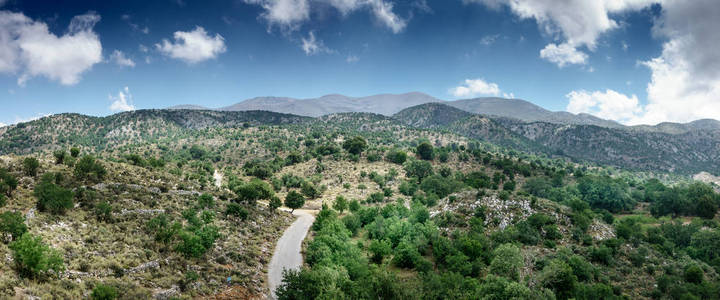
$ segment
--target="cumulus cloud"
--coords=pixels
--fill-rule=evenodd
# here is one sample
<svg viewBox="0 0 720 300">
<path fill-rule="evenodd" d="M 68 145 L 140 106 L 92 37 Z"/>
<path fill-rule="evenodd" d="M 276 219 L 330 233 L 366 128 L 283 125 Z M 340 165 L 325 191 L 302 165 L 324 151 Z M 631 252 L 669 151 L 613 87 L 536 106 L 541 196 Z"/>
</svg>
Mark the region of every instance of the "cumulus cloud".
<svg viewBox="0 0 720 300">
<path fill-rule="evenodd" d="M 308 0 L 243 0 L 248 4 L 260 5 L 265 11 L 259 16 L 266 20 L 271 26 L 276 25 L 290 30 L 294 30 L 298 28 L 300 23 L 309 19 L 310 11 Z"/>
<path fill-rule="evenodd" d="M 328 5 L 336 9 L 344 16 L 355 11 L 362 9 L 366 9 L 370 10 L 379 23 L 388 28 L 394 33 L 399 33 L 406 27 L 407 21 L 396 14 L 393 10 L 393 3 L 383 0 L 244 0 L 245 3 L 261 6 L 264 10 L 260 17 L 268 22 L 271 29 L 274 25 L 284 30 L 291 31 L 299 29 L 303 22 L 308 21 L 311 17 L 311 9 L 324 5 Z"/>
<path fill-rule="evenodd" d="M 349 63 L 355 63 L 359 61 L 359 57 L 358 57 L 355 55 L 348 55 L 346 58 L 346 62 Z"/>
<path fill-rule="evenodd" d="M 506 5 L 514 14 L 523 19 L 534 19 L 543 32 L 563 41 L 560 46 L 551 43 L 542 50 L 547 53 L 554 46 L 555 50 L 562 50 L 566 54 L 570 53 L 569 48 L 573 48 L 572 55 L 573 60 L 550 60 L 558 57 L 547 54 L 541 57 L 547 59 L 561 67 L 570 64 L 580 64 L 585 63 L 586 54 L 576 48 L 585 47 L 592 52 L 596 47 L 598 38 L 604 33 L 619 27 L 618 22 L 610 17 L 615 14 L 627 11 L 640 9 L 660 0 L 594 0 L 590 1 L 584 0 L 462 0 L 466 3 L 481 3 L 493 9 L 498 9 Z"/>
<path fill-rule="evenodd" d="M 317 40 L 315 36 L 314 32 L 310 31 L 307 38 L 302 38 L 302 43 L 301 47 L 305 54 L 309 56 L 310 55 L 314 55 L 319 53 L 328 52 L 333 52 L 325 46 L 321 40 Z"/>
<path fill-rule="evenodd" d="M 499 87 L 496 83 L 487 82 L 480 78 L 476 79 L 467 79 L 460 85 L 449 90 L 449 93 L 456 97 L 475 97 L 483 95 L 490 95 L 495 96 L 499 95 L 501 91 Z"/>
<path fill-rule="evenodd" d="M 124 53 L 123 52 L 118 50 L 114 50 L 110 57 L 110 60 L 121 67 L 131 67 L 131 68 L 135 66 L 135 62 L 131 59 L 126 57 Z"/>
<path fill-rule="evenodd" d="M 44 76 L 52 80 L 58 81 L 64 85 L 74 85 L 80 81 L 81 74 L 90 69 L 93 65 L 102 61 L 102 46 L 98 36 L 93 30 L 94 25 L 100 21 L 100 16 L 93 12 L 77 16 L 72 19 L 65 34 L 61 36 L 57 36 L 49 31 L 47 24 L 33 20 L 21 13 L 14 13 L 6 11 L 0 11 L 0 73 L 18 74 L 18 85 L 24 85 L 26 81 L 35 76 Z"/>
<path fill-rule="evenodd" d="M 651 71 L 651 77 L 646 89 L 647 93 L 647 102 L 641 105 L 635 104 L 635 95 L 630 97 L 619 94 L 612 95 L 618 101 L 597 100 L 597 103 L 605 102 L 620 103 L 623 98 L 629 112 L 621 112 L 598 108 L 590 109 L 582 105 L 583 94 L 569 94 L 568 110 L 589 113 L 630 124 L 655 124 L 666 121 L 679 122 L 686 122 L 704 118 L 720 119 L 720 54 L 717 50 L 720 46 L 720 31 L 715 30 L 720 27 L 720 9 L 715 0 L 682 1 L 674 0 L 667 0 L 662 3 L 661 16 L 655 20 L 653 31 L 657 38 L 665 39 L 660 56 L 640 63 Z M 587 93 L 594 96 L 602 92 Z"/>
<path fill-rule="evenodd" d="M 628 96 L 613 90 L 608 89 L 603 92 L 601 91 L 590 92 L 583 90 L 577 91 L 573 91 L 566 95 L 569 101 L 566 110 L 572 113 L 588 113 L 601 118 L 614 120 L 623 123 L 634 122 L 643 111 L 643 110 L 636 95 Z"/>
<path fill-rule="evenodd" d="M 132 96 L 129 91 L 129 87 L 126 86 L 124 89 L 118 92 L 117 96 L 109 95 L 109 100 L 113 102 L 110 105 L 109 109 L 114 112 L 131 111 L 135 110 L 135 106 L 132 103 Z"/>
<path fill-rule="evenodd" d="M 219 54 L 224 53 L 226 49 L 224 38 L 219 34 L 210 37 L 203 27 L 197 26 L 194 30 L 186 32 L 178 31 L 174 32 L 174 41 L 172 42 L 166 39 L 155 45 L 160 52 L 169 57 L 182 60 L 189 64 L 192 64 L 207 60 L 216 58 Z"/>
<path fill-rule="evenodd" d="M 550 62 L 554 63 L 561 68 L 567 65 L 572 64 L 584 64 L 587 62 L 588 56 L 585 52 L 579 51 L 574 47 L 566 43 L 558 45 L 552 43 L 547 45 L 540 52 L 540 57 Z"/>
</svg>

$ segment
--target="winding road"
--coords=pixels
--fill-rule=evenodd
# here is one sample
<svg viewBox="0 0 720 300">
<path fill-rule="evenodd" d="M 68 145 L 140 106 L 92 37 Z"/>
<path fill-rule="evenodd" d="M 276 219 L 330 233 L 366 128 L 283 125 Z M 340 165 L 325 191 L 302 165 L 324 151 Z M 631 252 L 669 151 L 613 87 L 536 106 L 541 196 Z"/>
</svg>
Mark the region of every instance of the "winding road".
<svg viewBox="0 0 720 300">
<path fill-rule="evenodd" d="M 278 241 L 269 266 L 268 276 L 268 280 L 270 292 L 269 299 L 275 299 L 275 290 L 282 282 L 282 273 L 284 269 L 298 269 L 302 266 L 303 260 L 301 249 L 302 243 L 315 218 L 311 211 L 301 210 L 295 210 L 293 214 L 297 219 L 285 231 Z"/>
</svg>

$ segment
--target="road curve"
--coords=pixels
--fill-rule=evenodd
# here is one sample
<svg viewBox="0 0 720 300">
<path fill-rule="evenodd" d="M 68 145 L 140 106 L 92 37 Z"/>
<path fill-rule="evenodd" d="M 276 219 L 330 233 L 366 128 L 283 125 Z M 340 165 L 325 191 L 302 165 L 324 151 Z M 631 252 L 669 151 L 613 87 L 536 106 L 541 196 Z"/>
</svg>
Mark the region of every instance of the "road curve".
<svg viewBox="0 0 720 300">
<path fill-rule="evenodd" d="M 269 299 L 275 299 L 275 289 L 282 283 L 282 273 L 284 269 L 298 269 L 302 266 L 303 260 L 301 249 L 302 243 L 315 218 L 309 211 L 297 210 L 293 214 L 298 218 L 285 231 L 278 241 L 269 266 L 268 275 L 268 280 L 270 292 Z"/>
</svg>

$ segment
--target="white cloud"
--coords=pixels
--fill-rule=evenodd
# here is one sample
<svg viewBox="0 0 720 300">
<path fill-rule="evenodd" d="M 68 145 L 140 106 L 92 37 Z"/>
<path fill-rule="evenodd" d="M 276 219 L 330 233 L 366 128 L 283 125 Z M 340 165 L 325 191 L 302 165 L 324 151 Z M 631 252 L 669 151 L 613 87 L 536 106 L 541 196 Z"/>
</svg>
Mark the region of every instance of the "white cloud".
<svg viewBox="0 0 720 300">
<path fill-rule="evenodd" d="M 265 10 L 261 15 L 261 18 L 265 19 L 271 26 L 276 25 L 289 30 L 293 30 L 298 29 L 300 23 L 309 19 L 310 11 L 308 0 L 244 0 L 245 3 L 259 5 Z"/>
<path fill-rule="evenodd" d="M 562 42 L 560 46 L 565 45 L 566 48 L 574 48 L 575 62 L 580 56 L 587 55 L 576 49 L 583 46 L 593 52 L 596 47 L 597 41 L 602 34 L 619 27 L 618 22 L 612 19 L 611 15 L 627 11 L 640 9 L 660 0 L 462 0 L 466 3 L 481 3 L 493 9 L 498 9 L 505 5 L 516 15 L 523 19 L 534 19 L 543 32 Z M 553 45 L 558 46 L 553 43 L 545 47 L 544 51 Z M 553 58 L 557 56 L 540 56 L 544 58 Z M 550 61 L 557 64 L 557 61 Z"/>
<path fill-rule="evenodd" d="M 354 55 L 348 55 L 346 58 L 346 62 L 349 63 L 355 63 L 359 61 L 359 57 L 358 57 Z"/>
<path fill-rule="evenodd" d="M 376 18 L 382 23 L 389 28 L 396 34 L 400 32 L 405 28 L 407 24 L 405 20 L 401 18 L 392 11 L 393 5 L 392 3 L 387 2 L 380 0 L 372 0 L 370 1 L 372 8 L 372 10 Z"/>
<path fill-rule="evenodd" d="M 489 46 L 495 43 L 499 37 L 501 35 L 497 34 L 494 34 L 496 35 L 487 35 L 483 37 L 480 41 L 480 44 L 487 46 Z"/>
<path fill-rule="evenodd" d="M 131 59 L 126 57 L 125 56 L 123 52 L 118 50 L 114 50 L 110 57 L 111 61 L 115 63 L 121 67 L 131 67 L 131 68 L 135 66 L 135 62 Z"/>
<path fill-rule="evenodd" d="M 578 91 L 573 91 L 566 95 L 569 101 L 566 110 L 572 113 L 586 113 L 594 115 L 601 118 L 613 120 L 623 123 L 635 122 L 639 116 L 644 112 L 636 95 L 630 97 L 609 89 L 603 92 L 601 91 L 589 92 L 584 90 Z"/>
<path fill-rule="evenodd" d="M 268 22 L 271 28 L 277 26 L 284 30 L 289 31 L 298 30 L 302 24 L 311 19 L 311 9 L 322 6 L 318 4 L 328 5 L 336 9 L 344 16 L 360 9 L 369 9 L 377 20 L 384 26 L 388 28 L 394 33 L 399 33 L 406 27 L 407 21 L 396 14 L 393 10 L 393 3 L 385 0 L 244 0 L 245 3 L 261 6 L 265 11 L 259 16 Z"/>
<path fill-rule="evenodd" d="M 174 34 L 174 42 L 171 42 L 166 39 L 155 45 L 160 52 L 170 57 L 182 60 L 189 64 L 192 64 L 207 60 L 216 58 L 220 54 L 226 51 L 224 39 L 219 33 L 213 37 L 209 36 L 203 27 L 197 26 L 194 30 L 189 32 L 177 31 Z"/>
<path fill-rule="evenodd" d="M 449 93 L 456 97 L 476 97 L 482 95 L 491 95 L 495 96 L 499 95 L 501 91 L 499 87 L 496 83 L 487 82 L 480 78 L 476 79 L 467 79 L 460 85 L 449 90 Z M 506 94 L 507 96 L 512 94 Z"/>
<path fill-rule="evenodd" d="M 49 31 L 47 24 L 39 21 L 34 21 L 21 13 L 14 13 L 6 11 L 0 11 L 0 73 L 18 74 L 18 84 L 22 85 L 31 78 L 37 76 L 44 76 L 52 80 L 58 81 L 64 85 L 72 85 L 78 83 L 82 73 L 90 69 L 93 65 L 102 61 L 102 46 L 98 36 L 93 30 L 94 25 L 100 21 L 100 16 L 92 12 L 74 17 L 69 24 L 67 33 L 61 36 L 57 36 Z"/>
<path fill-rule="evenodd" d="M 558 45 L 551 43 L 546 46 L 545 48 L 540 51 L 540 57 L 550 62 L 557 64 L 561 68 L 567 65 L 572 64 L 586 64 L 588 57 L 588 55 L 578 50 L 574 47 L 566 43 Z"/>
<path fill-rule="evenodd" d="M 117 96 L 109 95 L 109 98 L 112 102 L 109 109 L 114 112 L 123 111 L 131 111 L 135 110 L 135 106 L 132 103 L 132 96 L 129 91 L 129 87 L 125 87 L 123 90 L 119 91 Z"/>
<path fill-rule="evenodd" d="M 302 38 L 302 43 L 301 47 L 305 54 L 309 56 L 309 55 L 313 55 L 325 52 L 333 52 L 324 45 L 322 41 L 316 39 L 314 32 L 310 31 L 307 38 Z"/>
</svg>

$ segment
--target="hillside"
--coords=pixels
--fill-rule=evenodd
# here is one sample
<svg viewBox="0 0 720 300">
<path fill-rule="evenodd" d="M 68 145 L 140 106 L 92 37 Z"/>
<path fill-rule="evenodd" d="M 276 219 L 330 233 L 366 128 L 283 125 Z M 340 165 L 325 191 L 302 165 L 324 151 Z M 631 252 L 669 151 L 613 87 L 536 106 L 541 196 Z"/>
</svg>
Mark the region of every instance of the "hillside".
<svg viewBox="0 0 720 300">
<path fill-rule="evenodd" d="M 434 103 L 411 107 L 393 116 L 407 124 L 425 128 L 436 128 L 520 150 L 571 158 L 577 161 L 585 161 L 631 169 L 640 170 L 693 174 L 704 171 L 720 174 L 720 130 L 686 130 L 669 133 L 667 127 L 656 130 L 641 130 L 626 128 L 612 128 L 590 125 L 566 125 L 548 122 L 525 122 L 518 119 L 476 115 L 471 116 L 466 112 L 444 104 Z M 712 128 L 711 124 L 703 128 Z"/>
<path fill-rule="evenodd" d="M 267 276 L 273 249 L 293 217 L 279 206 L 302 209 L 316 216 L 302 250 L 305 268 L 286 274 L 276 293 L 280 299 L 352 298 L 357 299 L 438 299 L 477 298 L 598 299 L 665 299 L 687 294 L 711 299 L 718 287 L 718 262 L 714 255 L 718 231 L 717 211 L 720 197 L 711 187 L 679 176 L 652 176 L 584 162 L 549 158 L 541 143 L 558 143 L 547 136 L 587 138 L 572 130 L 604 130 L 611 137 L 614 129 L 525 122 L 472 114 L 442 104 L 427 104 L 402 111 L 393 117 L 370 113 L 338 113 L 312 118 L 261 111 L 229 112 L 187 110 L 156 110 L 129 112 L 103 118 L 64 114 L 8 127 L 0 135 L 4 155 L 0 156 L 0 256 L 7 261 L 0 269 L 0 298 L 27 298 L 98 299 L 99 290 L 116 292 L 114 299 L 227 299 L 262 298 L 269 293 Z M 49 265 L 31 269 L 20 248 L 39 247 Z M 521 135 L 523 128 L 536 131 Z"/>
</svg>

